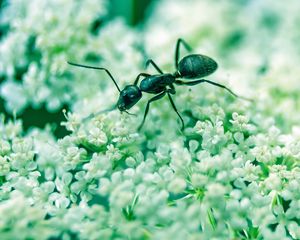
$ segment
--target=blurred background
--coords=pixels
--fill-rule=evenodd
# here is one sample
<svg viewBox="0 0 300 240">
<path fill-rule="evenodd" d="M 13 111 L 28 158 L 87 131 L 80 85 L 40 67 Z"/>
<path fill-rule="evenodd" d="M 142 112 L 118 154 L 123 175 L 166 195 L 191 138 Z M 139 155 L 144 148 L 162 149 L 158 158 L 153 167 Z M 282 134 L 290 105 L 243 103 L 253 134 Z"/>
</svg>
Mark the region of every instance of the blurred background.
<svg viewBox="0 0 300 240">
<path fill-rule="evenodd" d="M 37 127 L 44 128 L 47 124 L 51 124 L 55 130 L 53 131 L 57 137 L 63 137 L 67 133 L 64 127 L 60 126 L 60 124 L 65 118 L 62 112 L 63 109 L 68 109 L 68 105 L 64 105 L 54 111 L 49 112 L 49 111 L 44 104 L 37 107 L 29 106 L 17 113 L 10 112 L 5 106 L 5 100 L 0 95 L 0 111 L 5 115 L 6 119 L 13 119 L 15 114 L 18 118 L 22 119 L 25 131 L 31 127 Z M 144 20 L 153 0 L 109 0 L 107 6 L 108 13 L 104 16 L 100 16 L 94 22 L 93 28 L 96 29 L 102 24 L 110 21 L 116 18 L 122 18 L 126 23 L 128 25 L 132 27 L 138 27 Z M 11 27 L 9 22 L 2 23 L 0 26 L 0 41 L 8 34 Z M 0 0 L 0 17 L 13 1 L 15 3 L 18 1 Z M 26 71 L 25 69 L 16 69 L 15 80 L 22 81 L 23 75 Z M 4 81 L 6 77 L 4 72 L 0 70 L 0 84 Z M 0 55 L 0 61 L 6 56 Z"/>
<path fill-rule="evenodd" d="M 109 5 L 109 9 L 110 15 L 113 18 L 119 16 L 120 16 L 125 19 L 128 24 L 134 26 L 142 22 L 145 17 L 146 13 L 146 11 L 149 6 L 154 0 L 124 0 L 126 1 L 118 0 L 111 0 Z"/>
</svg>

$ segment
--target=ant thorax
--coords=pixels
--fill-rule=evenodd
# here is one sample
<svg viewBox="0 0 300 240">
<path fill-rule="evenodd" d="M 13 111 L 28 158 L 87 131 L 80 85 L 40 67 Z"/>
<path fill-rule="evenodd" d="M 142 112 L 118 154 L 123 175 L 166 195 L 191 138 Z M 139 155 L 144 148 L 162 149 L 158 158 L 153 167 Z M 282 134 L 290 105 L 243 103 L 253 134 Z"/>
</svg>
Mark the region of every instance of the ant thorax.
<svg viewBox="0 0 300 240">
<path fill-rule="evenodd" d="M 159 74 L 157 75 L 152 75 L 148 77 L 147 77 L 141 81 L 140 86 L 141 91 L 155 94 L 155 93 L 159 93 L 165 90 L 167 86 L 175 82 L 175 77 L 171 74 Z"/>
</svg>

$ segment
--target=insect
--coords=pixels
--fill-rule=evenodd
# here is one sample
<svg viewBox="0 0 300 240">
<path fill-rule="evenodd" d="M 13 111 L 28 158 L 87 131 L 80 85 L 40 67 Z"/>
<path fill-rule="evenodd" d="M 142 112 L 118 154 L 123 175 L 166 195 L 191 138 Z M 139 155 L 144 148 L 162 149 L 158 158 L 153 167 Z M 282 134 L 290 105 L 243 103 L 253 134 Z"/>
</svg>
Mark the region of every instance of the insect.
<svg viewBox="0 0 300 240">
<path fill-rule="evenodd" d="M 114 83 L 120 94 L 116 106 L 108 110 L 112 110 L 117 108 L 122 112 L 126 112 L 130 114 L 127 110 L 134 106 L 142 97 L 142 92 L 156 95 L 148 100 L 142 121 L 138 128 L 140 131 L 145 122 L 151 103 L 160 99 L 167 95 L 173 109 L 178 116 L 181 122 L 181 131 L 185 127 L 183 119 L 177 109 L 172 97 L 176 92 L 174 85 L 184 85 L 191 86 L 202 83 L 207 83 L 224 89 L 236 97 L 240 97 L 224 85 L 208 80 L 202 78 L 212 74 L 218 67 L 217 63 L 211 58 L 201 54 L 190 54 L 184 57 L 180 61 L 180 48 L 182 44 L 189 53 L 192 49 L 183 39 L 179 38 L 177 41 L 175 49 L 175 65 L 176 71 L 173 73 L 164 73 L 152 59 L 148 59 L 146 63 L 146 67 L 150 64 L 157 70 L 158 74 L 153 75 L 146 73 L 142 73 L 138 74 L 133 84 L 125 86 L 123 90 L 121 90 L 111 73 L 106 68 L 89 66 L 70 62 L 67 63 L 79 67 L 103 70 L 107 73 Z M 139 85 L 138 84 L 141 77 L 145 77 L 141 81 Z M 182 79 L 186 79 L 188 81 L 183 81 Z"/>
</svg>

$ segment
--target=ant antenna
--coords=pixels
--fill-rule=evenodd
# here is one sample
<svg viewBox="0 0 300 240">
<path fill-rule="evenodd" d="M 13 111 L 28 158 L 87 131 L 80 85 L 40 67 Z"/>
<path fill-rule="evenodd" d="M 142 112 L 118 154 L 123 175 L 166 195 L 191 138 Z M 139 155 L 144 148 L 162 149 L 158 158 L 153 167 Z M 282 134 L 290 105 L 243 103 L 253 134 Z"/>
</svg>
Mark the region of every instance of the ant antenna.
<svg viewBox="0 0 300 240">
<path fill-rule="evenodd" d="M 87 120 L 97 116 L 101 114 L 109 112 L 114 110 L 118 107 L 115 105 L 107 109 L 96 112 L 97 113 L 92 113 L 86 117 L 83 118 L 83 122 L 87 121 Z"/>
<path fill-rule="evenodd" d="M 67 61 L 68 64 L 79 67 L 94 69 L 98 70 L 102 70 L 106 71 L 106 72 L 110 77 L 114 83 L 117 88 L 120 93 L 121 91 L 115 80 L 112 75 L 109 71 L 108 69 L 100 67 L 96 67 L 84 65 L 71 62 Z"/>
</svg>

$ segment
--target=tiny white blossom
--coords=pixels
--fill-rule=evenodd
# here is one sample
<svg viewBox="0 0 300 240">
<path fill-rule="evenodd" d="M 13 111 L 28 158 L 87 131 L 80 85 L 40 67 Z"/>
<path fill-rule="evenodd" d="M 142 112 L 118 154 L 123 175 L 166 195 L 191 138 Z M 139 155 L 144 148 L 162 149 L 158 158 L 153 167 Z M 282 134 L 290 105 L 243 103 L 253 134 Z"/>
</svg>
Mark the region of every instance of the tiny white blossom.
<svg viewBox="0 0 300 240">
<path fill-rule="evenodd" d="M 184 179 L 178 178 L 173 179 L 169 184 L 168 187 L 169 191 L 175 193 L 179 193 L 183 192 L 186 186 L 186 183 Z"/>
</svg>

